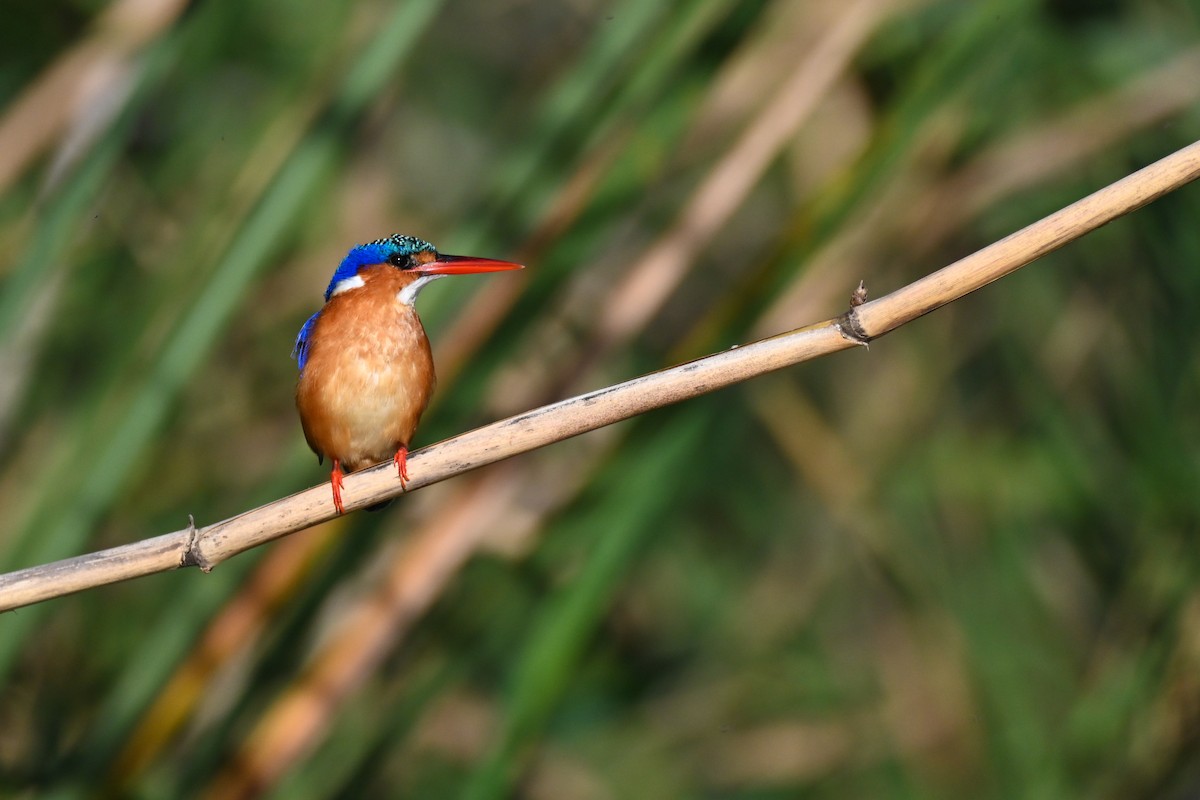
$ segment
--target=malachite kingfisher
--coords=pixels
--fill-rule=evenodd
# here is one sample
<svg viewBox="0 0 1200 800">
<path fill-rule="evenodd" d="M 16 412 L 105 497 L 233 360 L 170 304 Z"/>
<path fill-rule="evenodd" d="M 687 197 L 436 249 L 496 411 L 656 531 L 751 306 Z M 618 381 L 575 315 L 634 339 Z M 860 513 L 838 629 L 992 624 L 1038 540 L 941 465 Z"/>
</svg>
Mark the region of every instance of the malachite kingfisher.
<svg viewBox="0 0 1200 800">
<path fill-rule="evenodd" d="M 435 387 L 435 370 L 428 338 L 413 305 L 422 287 L 443 276 L 522 269 L 522 264 L 492 259 L 441 254 L 426 240 L 399 234 L 354 247 L 337 267 L 324 294 L 325 305 L 305 322 L 297 337 L 293 353 L 299 368 L 296 402 L 305 438 L 321 464 L 327 456 L 332 461 L 331 484 L 335 509 L 343 514 L 342 483 L 343 475 L 392 458 L 403 485 L 409 480 L 407 469 L 408 446 Z"/>
</svg>

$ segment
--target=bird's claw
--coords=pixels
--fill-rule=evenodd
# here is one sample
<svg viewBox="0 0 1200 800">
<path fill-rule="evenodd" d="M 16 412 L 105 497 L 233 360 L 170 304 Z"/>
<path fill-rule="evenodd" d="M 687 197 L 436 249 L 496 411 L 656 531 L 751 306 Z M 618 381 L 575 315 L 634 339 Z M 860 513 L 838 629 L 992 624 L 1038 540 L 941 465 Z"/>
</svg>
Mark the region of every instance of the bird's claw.
<svg viewBox="0 0 1200 800">
<path fill-rule="evenodd" d="M 345 512 L 341 494 L 342 486 L 342 481 L 344 474 L 341 469 L 339 462 L 335 459 L 333 463 L 333 468 L 331 474 L 331 483 L 334 505 L 336 510 L 339 515 L 343 515 Z"/>
<path fill-rule="evenodd" d="M 402 485 L 402 489 L 406 489 L 406 484 L 409 480 L 409 476 L 407 470 L 407 460 L 408 450 L 406 446 L 401 446 L 397 451 L 393 460 L 398 470 L 398 475 Z"/>
</svg>

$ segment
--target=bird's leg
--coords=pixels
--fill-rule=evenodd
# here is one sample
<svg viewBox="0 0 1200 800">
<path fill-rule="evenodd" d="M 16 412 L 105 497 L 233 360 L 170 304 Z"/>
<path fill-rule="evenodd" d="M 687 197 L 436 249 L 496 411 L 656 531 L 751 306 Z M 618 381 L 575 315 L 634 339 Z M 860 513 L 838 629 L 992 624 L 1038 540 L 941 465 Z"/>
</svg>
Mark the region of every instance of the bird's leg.
<svg viewBox="0 0 1200 800">
<path fill-rule="evenodd" d="M 343 474 L 339 460 L 334 459 L 331 474 L 331 482 L 334 505 L 339 515 L 345 514 L 341 494 Z"/>
<path fill-rule="evenodd" d="M 406 484 L 409 479 L 407 471 L 407 461 L 408 449 L 406 445 L 401 445 L 395 455 L 393 460 L 398 470 L 398 474 L 402 484 L 402 489 L 406 489 Z"/>
</svg>

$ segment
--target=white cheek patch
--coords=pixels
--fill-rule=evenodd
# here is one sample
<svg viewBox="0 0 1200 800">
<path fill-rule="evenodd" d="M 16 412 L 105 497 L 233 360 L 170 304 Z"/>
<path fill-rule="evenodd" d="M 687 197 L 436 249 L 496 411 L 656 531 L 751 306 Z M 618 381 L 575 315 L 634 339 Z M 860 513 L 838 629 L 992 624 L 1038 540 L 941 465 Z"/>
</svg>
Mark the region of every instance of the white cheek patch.
<svg viewBox="0 0 1200 800">
<path fill-rule="evenodd" d="M 438 274 L 431 275 L 422 275 L 399 292 L 397 296 L 400 302 L 411 306 L 415 303 L 417 296 L 424 287 L 434 280 L 446 276 Z"/>
<path fill-rule="evenodd" d="M 346 291 L 362 287 L 366 284 L 362 277 L 355 275 L 338 282 L 335 286 L 330 296 L 334 296 Z"/>
</svg>

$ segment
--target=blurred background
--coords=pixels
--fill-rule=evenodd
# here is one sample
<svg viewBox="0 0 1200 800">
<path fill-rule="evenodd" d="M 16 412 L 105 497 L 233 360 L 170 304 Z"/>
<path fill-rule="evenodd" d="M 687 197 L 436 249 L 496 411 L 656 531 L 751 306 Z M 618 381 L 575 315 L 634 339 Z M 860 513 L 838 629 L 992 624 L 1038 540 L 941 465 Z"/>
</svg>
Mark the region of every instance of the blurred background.
<svg viewBox="0 0 1200 800">
<path fill-rule="evenodd" d="M 685 403 L 417 492 L 378 514 L 355 513 L 220 565 L 153 576 L 0 615 L 0 795 L 14 797 L 926 798 L 1193 797 L 1200 791 L 1199 368 L 1195 323 L 1200 295 L 1200 187 L 1189 187 L 873 344 Z M 877 298 L 1193 141 L 1200 118 L 1200 4 L 1194 0 L 812 0 L 330 3 L 16 0 L 5 5 L 0 51 L 0 570 L 25 567 L 231 516 L 328 479 L 305 445 L 293 407 L 292 341 L 351 245 L 400 231 L 449 251 L 524 261 L 523 274 L 441 281 L 421 296 L 441 381 L 414 445 L 426 445 L 502 416 L 841 313 L 860 278 Z"/>
</svg>

